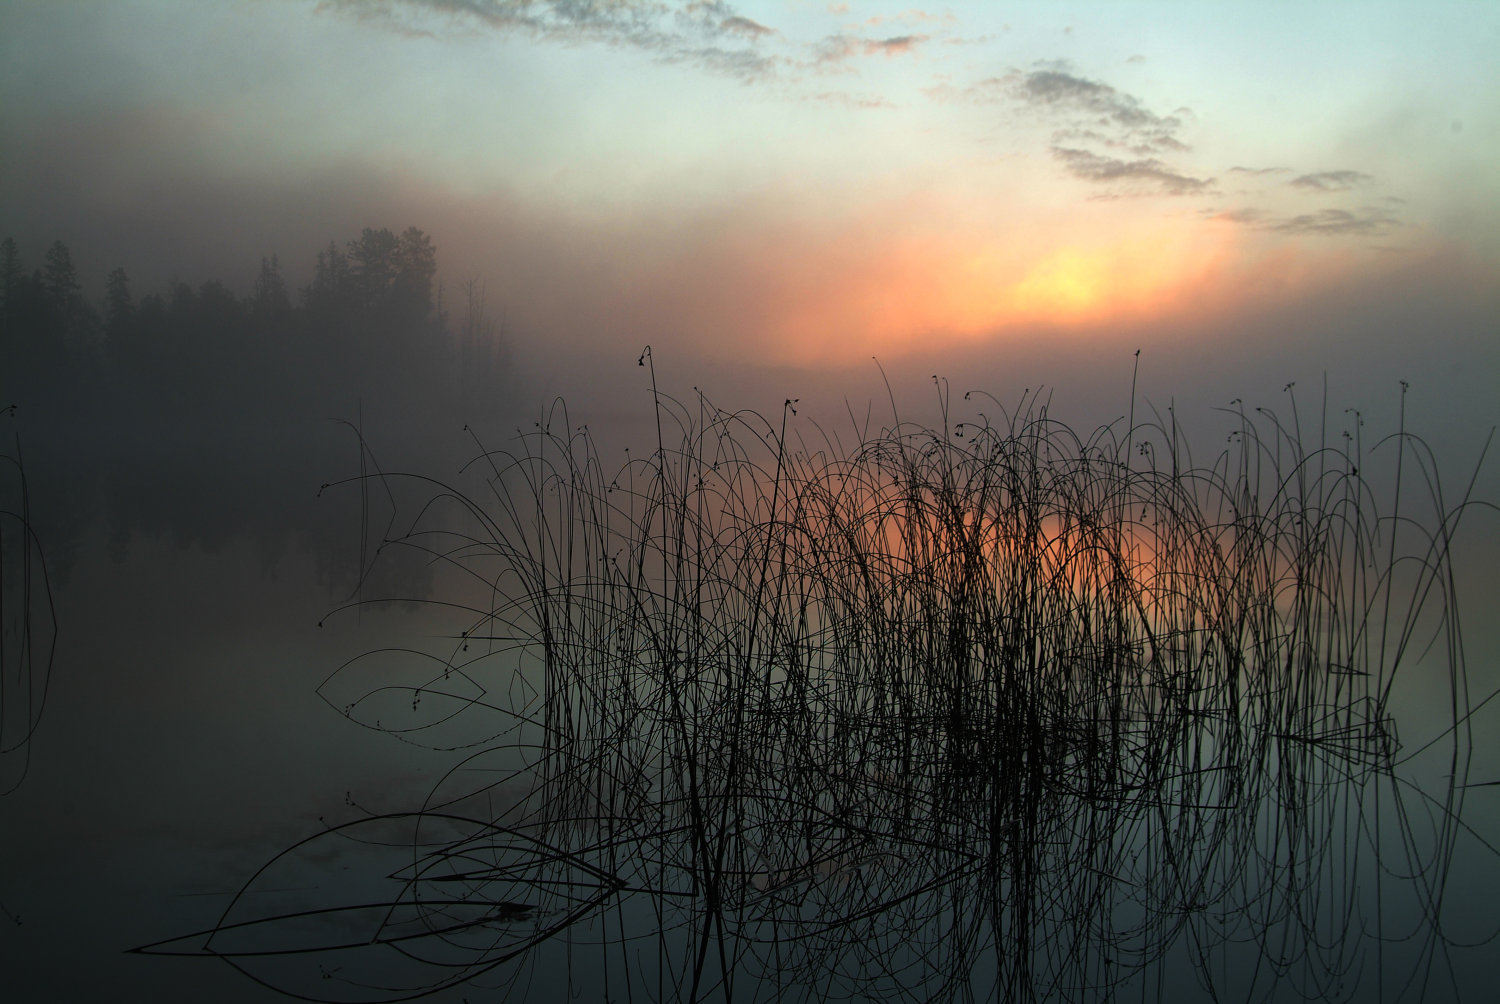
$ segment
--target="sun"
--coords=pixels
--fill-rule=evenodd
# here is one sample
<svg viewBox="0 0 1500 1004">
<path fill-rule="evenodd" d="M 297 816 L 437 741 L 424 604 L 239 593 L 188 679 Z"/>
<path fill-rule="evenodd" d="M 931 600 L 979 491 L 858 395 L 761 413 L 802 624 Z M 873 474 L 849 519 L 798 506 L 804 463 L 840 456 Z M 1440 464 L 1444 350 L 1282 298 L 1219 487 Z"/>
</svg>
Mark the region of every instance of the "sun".
<svg viewBox="0 0 1500 1004">
<path fill-rule="evenodd" d="M 1099 252 L 1089 253 L 1076 248 L 1066 247 L 1042 260 L 1022 279 L 1006 290 L 1003 301 L 1010 312 L 1030 318 L 1045 317 L 1061 320 L 1075 320 L 1093 315 L 1111 291 L 1109 280 L 1110 263 Z"/>
</svg>

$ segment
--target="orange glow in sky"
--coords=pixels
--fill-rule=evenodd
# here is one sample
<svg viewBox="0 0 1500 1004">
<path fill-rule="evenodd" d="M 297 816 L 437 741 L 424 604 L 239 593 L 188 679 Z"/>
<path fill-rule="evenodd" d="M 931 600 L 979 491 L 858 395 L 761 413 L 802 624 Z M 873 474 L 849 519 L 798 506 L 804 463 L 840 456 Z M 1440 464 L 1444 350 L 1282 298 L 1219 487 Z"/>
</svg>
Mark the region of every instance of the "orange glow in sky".
<svg viewBox="0 0 1500 1004">
<path fill-rule="evenodd" d="M 899 242 L 851 262 L 845 255 L 842 266 L 815 289 L 789 282 L 763 317 L 777 353 L 787 362 L 804 363 L 907 349 L 917 340 L 964 341 L 986 337 L 1003 338 L 1020 328 L 1079 329 L 1152 318 L 1182 318 L 1234 299 L 1230 274 L 1239 271 L 1241 236 L 1226 226 L 1181 224 L 1107 238 L 1096 235 L 1077 241 L 1063 239 L 985 243 Z"/>
</svg>

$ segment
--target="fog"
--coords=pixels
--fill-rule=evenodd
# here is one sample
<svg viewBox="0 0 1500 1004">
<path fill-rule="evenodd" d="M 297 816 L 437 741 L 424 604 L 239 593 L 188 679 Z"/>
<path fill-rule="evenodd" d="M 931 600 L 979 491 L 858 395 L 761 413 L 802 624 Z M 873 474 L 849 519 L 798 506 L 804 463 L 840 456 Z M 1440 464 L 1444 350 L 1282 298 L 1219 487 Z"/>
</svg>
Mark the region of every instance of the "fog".
<svg viewBox="0 0 1500 1004">
<path fill-rule="evenodd" d="M 1488 986 L 1500 835 L 1500 626 L 1500 465 L 1490 438 L 1500 419 L 1494 17 L 1453 4 L 1423 17 L 1310 11 L 1298 26 L 1245 5 L 1206 20 L 1180 11 L 926 12 L 883 5 L 578 5 L 417 3 L 0 3 L 0 532 L 5 640 L 0 723 L 0 967 L 16 1000 L 287 999 L 219 960 L 128 953 L 345 887 L 347 861 L 314 839 L 301 872 L 259 869 L 299 840 L 421 807 L 465 754 L 349 713 L 349 662 L 378 649 L 452 653 L 468 642 L 443 604 L 458 599 L 488 613 L 512 580 L 490 568 L 491 596 L 458 585 L 516 501 L 544 510 L 510 456 L 597 455 L 596 503 L 623 484 L 665 486 L 652 464 L 696 464 L 696 449 L 733 426 L 762 468 L 722 498 L 762 504 L 752 532 L 779 533 L 783 466 L 911 436 L 961 467 L 980 430 L 1031 429 L 1038 415 L 1091 442 L 1140 447 L 1121 471 L 1231 470 L 1257 427 L 1289 508 L 1259 515 L 1272 539 L 1321 514 L 1292 501 L 1294 455 L 1343 472 L 1388 519 L 1370 530 L 1394 570 L 1371 595 L 1436 567 L 1422 616 L 1378 618 L 1374 599 L 1340 609 L 1381 626 L 1376 662 L 1398 648 L 1412 668 L 1385 694 L 1408 772 L 1351 774 L 1326 790 L 1440 848 L 1441 932 L 1422 902 L 1370 913 L 1364 837 L 1336 845 L 1316 879 L 1363 911 L 1332 941 L 1360 957 L 1339 993 L 1362 1000 L 1383 975 L 1421 971 L 1410 994 L 1431 1000 Z M 849 883 L 840 852 L 749 871 L 765 890 L 792 876 L 837 908 Z M 556 940 L 534 954 L 535 993 L 609 991 Z M 1122 992 L 1196 992 L 1183 942 L 1115 987 Z M 458 498 L 494 522 L 437 557 L 411 545 L 425 527 L 466 527 Z M 361 978 L 335 954 L 312 953 L 291 989 Z M 666 907 L 623 900 L 613 923 L 653 938 Z M 503 994 L 504 969 L 435 1000 Z M 1250 981 L 1242 993 L 1291 1000 L 1308 986 Z M 531 923 L 506 899 L 494 928 L 511 937 Z M 1109 995 L 1108 954 L 1097 942 L 1089 989 Z M 1450 652 L 1460 652 L 1466 692 L 1448 704 Z M 660 581 L 631 595 L 647 606 L 670 593 L 664 558 Z M 702 724 L 708 745 L 738 736 L 711 714 Z M 739 973 L 756 1000 L 782 985 Z M 708 618 L 726 636 L 744 625 L 723 611 Z M 1385 922 L 1389 965 L 1367 935 Z M 929 765 L 935 791 L 961 776 Z M 1039 865 L 1041 889 L 1071 874 Z M 1399 816 L 1389 791 L 1425 808 Z M 541 588 L 514 609 L 546 609 Z"/>
</svg>

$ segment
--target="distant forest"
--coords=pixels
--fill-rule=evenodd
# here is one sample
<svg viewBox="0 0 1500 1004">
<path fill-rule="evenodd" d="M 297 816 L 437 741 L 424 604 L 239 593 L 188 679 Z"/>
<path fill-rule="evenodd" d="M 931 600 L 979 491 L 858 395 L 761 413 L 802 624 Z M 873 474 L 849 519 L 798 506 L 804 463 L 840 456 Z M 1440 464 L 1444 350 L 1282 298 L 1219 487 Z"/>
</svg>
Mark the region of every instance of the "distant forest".
<svg viewBox="0 0 1500 1004">
<path fill-rule="evenodd" d="M 39 267 L 30 268 L 11 237 L 0 243 L 0 405 L 13 405 L 56 421 L 114 416 L 122 420 L 200 421 L 217 425 L 305 417 L 354 418 L 358 407 L 392 417 L 467 420 L 499 411 L 505 377 L 504 334 L 486 314 L 482 290 L 472 281 L 461 288 L 455 319 L 436 284 L 437 254 L 430 237 L 414 226 L 400 233 L 370 227 L 341 247 L 334 241 L 318 254 L 311 283 L 293 292 L 275 256 L 263 257 L 247 296 L 237 296 L 223 281 L 209 280 L 196 287 L 175 280 L 162 292 L 136 293 L 124 268 L 108 272 L 101 303 L 86 297 L 69 249 L 61 240 L 48 247 Z"/>
</svg>

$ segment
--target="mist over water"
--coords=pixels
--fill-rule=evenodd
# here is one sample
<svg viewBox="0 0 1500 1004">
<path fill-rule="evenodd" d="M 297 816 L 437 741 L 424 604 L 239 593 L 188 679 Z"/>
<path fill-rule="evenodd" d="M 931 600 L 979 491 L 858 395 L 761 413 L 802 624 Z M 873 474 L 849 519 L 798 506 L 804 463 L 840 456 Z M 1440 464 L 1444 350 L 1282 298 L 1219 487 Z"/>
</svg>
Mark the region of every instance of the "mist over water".
<svg viewBox="0 0 1500 1004">
<path fill-rule="evenodd" d="M 1153 358 L 961 360 L 964 383 L 914 359 L 840 371 L 737 367 L 638 350 L 540 378 L 474 299 L 448 309 L 401 270 L 399 237 L 371 230 L 325 255 L 295 306 L 272 269 L 247 299 L 208 284 L 93 311 L 57 267 L 9 285 L 5 305 L 11 469 L 25 474 L 25 525 L 48 579 L 32 578 L 30 624 L 56 612 L 56 658 L 18 664 L 16 605 L 6 606 L 7 757 L 26 756 L 25 780 L 3 799 L 7 967 L 25 995 L 200 993 L 224 1000 L 379 999 L 436 987 L 439 1000 L 507 993 L 767 999 L 837 991 L 901 999 L 1197 994 L 1205 977 L 1225 1000 L 1302 993 L 1358 1000 L 1395 973 L 1414 1000 L 1482 986 L 1494 844 L 1495 635 L 1470 598 L 1492 596 L 1493 511 L 1471 506 L 1452 541 L 1421 542 L 1461 501 L 1486 430 L 1439 428 L 1440 504 L 1423 445 L 1386 441 L 1408 400 L 1399 386 L 1361 417 L 1307 381 L 1240 404 L 1202 382 L 1151 397 Z M 1283 682 L 1236 698 L 1219 672 L 1237 649 L 1207 627 L 1234 606 L 1202 584 L 1243 578 L 1245 616 L 1264 619 L 1259 669 Z M 1363 558 L 1331 546 L 1357 505 L 1388 506 L 1399 460 L 1411 530 L 1389 580 L 1378 574 L 1391 527 L 1372 523 Z M 45 679 L 47 700 L 16 743 L 15 695 Z M 1242 518 L 1266 555 L 1258 573 L 1223 528 Z M 1384 614 L 1382 596 L 1431 593 L 1420 615 Z M 10 479 L 5 562 L 15 568 L 19 482 Z M 230 959 L 268 987 L 212 959 L 122 954 L 143 946 Z M 1209 544 L 1228 548 L 1217 570 L 1177 557 Z M 1450 700 L 1459 637 L 1468 675 Z M 1311 556 L 1324 564 L 1312 581 L 1289 572 Z M 339 277 L 334 252 L 371 261 Z M 1302 601 L 1322 610 L 1316 627 L 1295 619 Z M 1441 614 L 1454 585 L 1464 623 Z M 1340 577 L 1374 560 L 1362 587 Z"/>
<path fill-rule="evenodd" d="M 1005 719 L 980 716 L 968 728 L 978 748 L 899 773 L 883 751 L 896 733 L 943 743 L 925 712 L 883 720 L 861 713 L 838 728 L 857 730 L 824 747 L 833 736 L 790 710 L 757 710 L 743 765 L 703 760 L 700 796 L 711 811 L 812 812 L 801 824 L 766 814 L 762 833 L 711 828 L 712 840 L 748 840 L 749 856 L 715 878 L 724 915 L 749 952 L 727 956 L 711 936 L 707 965 L 691 946 L 704 944 L 693 812 L 680 772 L 648 781 L 642 810 L 604 813 L 602 779 L 629 776 L 626 746 L 594 734 L 602 763 L 576 745 L 596 729 L 645 729 L 602 710 L 613 706 L 586 677 L 563 683 L 579 730 L 494 737 L 507 716 L 464 726 L 430 718 L 439 694 L 420 707 L 403 703 L 426 689 L 460 648 L 470 621 L 411 605 L 378 602 L 347 610 L 316 624 L 350 598 L 458 599 L 488 610 L 470 581 L 408 549 L 380 545 L 409 535 L 425 500 L 444 493 L 426 481 L 389 481 L 376 473 L 410 473 L 483 489 L 483 467 L 458 468 L 478 449 L 447 432 L 460 446 L 427 447 L 444 435 L 406 421 L 376 434 L 324 420 L 290 424 L 290 435 L 262 431 L 142 436 L 141 448 L 88 451 L 25 440 L 40 528 L 66 542 L 57 561 L 59 623 L 88 625 L 81 636 L 65 632 L 46 729 L 34 741 L 37 768 L 5 808 L 31 824 L 9 830 L 8 858 L 29 862 L 17 884 L 0 892 L 23 920 L 14 943 L 27 949 L 20 972 L 35 986 L 69 986 L 68 961 L 79 953 L 107 955 L 116 978 L 143 989 L 200 981 L 223 999 L 281 999 L 209 960 L 120 957 L 114 952 L 256 918 L 369 900 L 405 904 L 381 922 L 389 934 L 430 931 L 435 916 L 460 926 L 414 975 L 408 962 L 347 958 L 348 951 L 293 957 L 293 964 L 241 959 L 251 973 L 278 987 L 332 999 L 382 999 L 385 989 L 350 994 L 352 983 L 381 988 L 430 986 L 432 958 L 445 967 L 520 949 L 564 919 L 573 921 L 510 963 L 449 994 L 563 990 L 558 979 L 590 994 L 617 977 L 645 997 L 691 994 L 692 973 L 706 972 L 700 993 L 723 992 L 725 971 L 743 998 L 837 985 L 924 998 L 964 986 L 983 997 L 1036 976 L 1007 968 L 1014 946 L 992 940 L 974 903 L 1008 903 L 1018 881 L 1009 862 L 1028 861 L 1030 888 L 1046 890 L 1037 918 L 1019 922 L 1073 930 L 1074 948 L 1059 953 L 1055 934 L 1036 938 L 1040 972 L 1123 964 L 1124 944 L 1082 964 L 1095 920 L 1145 935 L 1121 988 L 1168 996 L 1197 991 L 1191 973 L 1208 962 L 1226 983 L 1254 986 L 1251 941 L 1292 937 L 1302 924 L 1339 922 L 1242 908 L 1206 919 L 1205 904 L 1162 915 L 1128 897 L 1100 914 L 1087 889 L 1068 886 L 1085 817 L 1070 810 L 1043 817 L 1064 829 L 1022 856 L 977 866 L 969 813 L 989 815 L 1014 767 L 998 770 Z M 1340 834 L 1321 854 L 1300 861 L 1289 874 L 1324 884 L 1335 902 L 1343 898 L 1361 919 L 1338 937 L 1333 957 L 1363 959 L 1324 995 L 1369 988 L 1367 894 L 1358 891 L 1375 852 L 1337 823 L 1338 812 L 1371 812 L 1386 746 L 1363 726 L 1337 740 L 1331 772 L 1304 781 L 1329 786 L 1326 821 Z M 1391 972 L 1420 973 L 1414 986 L 1478 985 L 1482 952 L 1448 952 L 1453 968 L 1423 969 L 1406 935 L 1427 928 L 1434 901 L 1388 890 L 1383 923 L 1401 931 L 1401 947 L 1387 946 Z M 1485 935 L 1483 905 L 1460 875 L 1493 882 L 1494 862 L 1467 835 L 1444 874 L 1414 888 L 1445 889 L 1445 936 Z M 1425 707 L 1438 666 L 1414 665 L 1399 687 L 1393 721 L 1404 750 L 1443 732 L 1447 710 Z M 1160 854 L 1154 816 L 1126 830 L 1103 869 L 1147 890 L 1171 875 Z M 484 694 L 452 691 L 465 714 L 535 703 L 547 660 L 528 664 L 537 675 L 523 686 L 503 653 Z M 1037 749 L 1045 784 L 1035 792 L 1066 790 L 1095 774 L 1077 744 L 1083 738 L 1048 726 L 1049 739 Z M 729 680 L 698 690 L 699 709 L 678 722 L 691 743 L 734 736 L 724 705 L 737 691 Z M 1221 909 L 1262 866 L 1275 876 L 1279 823 L 1252 816 L 1243 824 L 1259 862 L 1237 881 L 1211 863 Z M 278 932 L 263 942 L 257 929 L 224 931 L 212 951 L 283 949 L 329 943 L 327 928 Z M 482 881 L 472 877 L 462 904 L 440 906 L 403 876 L 415 861 L 423 883 L 470 872 L 481 861 L 502 871 Z M 671 727 L 666 693 L 660 688 L 673 671 L 642 651 L 635 702 Z M 1387 820 L 1399 832 L 1399 819 L 1415 824 L 1404 840 L 1414 853 L 1429 855 L 1440 837 L 1423 808 L 1409 817 L 1387 806 Z M 631 976 L 578 968 L 570 960 L 629 956 L 666 933 Z M 591 894 L 575 892 L 568 907 L 544 892 L 562 881 L 605 897 L 616 882 L 659 892 L 622 894 L 591 914 Z M 654 415 L 636 440 L 637 490 L 651 484 Z M 519 753 L 466 761 L 474 749 L 434 753 L 423 748 L 520 743 Z M 729 609 L 713 630 L 742 630 L 754 617 L 755 604 Z M 594 607 L 587 591 L 556 601 L 610 617 L 628 610 L 617 603 Z M 773 483 L 776 451 L 753 438 L 743 444 Z M 670 428 L 697 420 L 699 401 L 692 394 L 668 412 Z M 995 847 L 1013 846 L 1017 822 L 981 827 Z M 1209 731 L 1188 747 L 1211 762 L 1226 740 Z M 834 660 L 883 660 L 874 638 Z M 1114 985 L 1108 969 L 1093 968 L 1073 989 Z M 726 576 L 754 574 L 754 555 L 727 559 Z M 1026 401 L 984 403 L 985 413 L 1019 415 Z M 1195 799 L 1223 801 L 1219 783 L 1195 782 Z M 797 451 L 818 444 L 818 429 L 797 423 Z M 899 826 L 939 826 L 948 837 L 900 835 Z M 650 577 L 643 595 L 670 597 L 677 587 Z M 847 615 L 822 614 L 816 633 L 851 624 Z M 564 436 L 562 413 L 528 435 Z M 981 409 L 951 400 L 950 427 Z M 798 931 L 795 949 L 766 954 L 765 945 Z M 1482 835 L 1493 822 L 1480 808 L 1463 818 Z M 927 886 L 924 876 L 971 875 L 957 885 Z M 830 830 L 860 818 L 858 844 Z M 1200 706 L 1188 729 L 1217 720 L 1218 710 Z M 432 511 L 431 529 L 453 532 L 452 515 Z M 765 481 L 741 482 L 751 512 Z M 855 929 L 825 926 L 829 916 L 863 918 Z M 1441 793 L 1442 761 L 1420 772 Z M 100 905 L 80 920 L 73 903 L 89 896 Z M 662 868 L 681 870 L 682 885 L 664 885 Z M 777 690 L 785 690 L 790 663 L 771 674 Z M 779 851 L 776 830 L 804 833 Z M 806 751 L 792 762 L 773 737 Z M 425 806 L 434 814 L 427 823 L 404 814 Z M 396 648 L 372 665 L 361 652 Z M 1402 855 L 1402 841 L 1384 847 L 1381 858 Z M 1209 855 L 1243 852 L 1233 839 Z M 961 442 L 936 436 L 913 449 Z M 771 418 L 743 416 L 781 435 Z M 538 758 L 537 749 L 555 749 L 562 762 Z M 366 935 L 357 914 L 345 934 Z"/>
<path fill-rule="evenodd" d="M 1181 3 L 914 6 L 906 2 L 359 0 L 0 0 L 0 999 L 14 1001 L 384 999 L 431 990 L 434 1001 L 687 999 L 1488 1001 L 1500 926 L 1500 468 L 1493 450 L 1500 368 L 1500 5 Z"/>
</svg>

